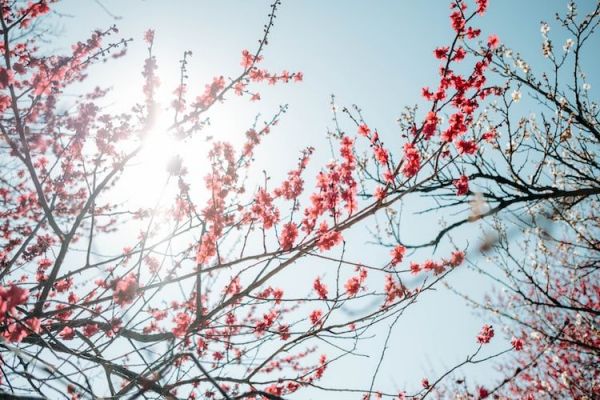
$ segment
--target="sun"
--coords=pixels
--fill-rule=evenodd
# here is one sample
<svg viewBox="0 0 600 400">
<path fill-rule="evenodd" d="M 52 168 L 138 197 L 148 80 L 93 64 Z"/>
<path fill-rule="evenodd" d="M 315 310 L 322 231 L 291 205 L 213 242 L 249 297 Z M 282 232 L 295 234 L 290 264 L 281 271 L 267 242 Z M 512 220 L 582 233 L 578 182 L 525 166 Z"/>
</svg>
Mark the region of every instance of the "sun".
<svg viewBox="0 0 600 400">
<path fill-rule="evenodd" d="M 136 205 L 145 208 L 153 207 L 155 203 L 161 199 L 170 180 L 170 176 L 167 172 L 168 161 L 177 155 L 181 145 L 171 138 L 164 132 L 151 132 L 148 138 L 144 140 L 143 146 L 138 155 L 132 162 L 124 176 L 127 183 L 127 191 L 129 195 L 128 201 L 131 206 Z"/>
</svg>

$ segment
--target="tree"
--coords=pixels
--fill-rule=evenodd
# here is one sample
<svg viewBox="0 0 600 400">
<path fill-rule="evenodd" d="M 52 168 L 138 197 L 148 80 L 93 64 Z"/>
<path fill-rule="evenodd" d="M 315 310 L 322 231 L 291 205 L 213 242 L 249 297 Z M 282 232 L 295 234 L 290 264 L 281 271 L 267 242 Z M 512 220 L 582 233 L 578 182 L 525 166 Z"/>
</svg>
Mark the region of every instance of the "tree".
<svg viewBox="0 0 600 400">
<path fill-rule="evenodd" d="M 300 395 L 305 387 L 366 397 L 422 397 L 442 393 L 441 385 L 454 368 L 432 381 L 425 379 L 417 393 L 378 392 L 376 378 L 393 330 L 407 308 L 441 284 L 446 276 L 465 261 L 464 247 L 426 258 L 406 252 L 411 246 L 399 237 L 393 208 L 411 195 L 434 194 L 452 206 L 468 204 L 474 196 L 500 205 L 450 226 L 427 245 L 434 246 L 457 225 L 495 215 L 515 203 L 536 204 L 543 200 L 561 210 L 581 207 L 584 216 L 594 209 L 577 200 L 598 195 L 593 152 L 578 159 L 582 175 L 554 191 L 541 181 L 503 180 L 493 161 L 517 162 L 511 157 L 499 158 L 500 131 L 512 124 L 506 87 L 516 80 L 542 94 L 549 88 L 504 66 L 505 51 L 494 34 L 483 40 L 474 21 L 487 10 L 486 0 L 451 2 L 451 36 L 448 44 L 433 51 L 440 64 L 440 78 L 434 89 L 422 89 L 429 106 L 424 114 L 410 107 L 401 121 L 401 147 L 387 146 L 357 108 L 341 109 L 352 129 L 344 129 L 335 112 L 336 131 L 330 137 L 338 155 L 309 179 L 311 157 L 316 150 L 310 147 L 300 154 L 284 180 L 276 183 L 256 167 L 255 151 L 287 110 L 284 106 L 268 121 L 250 127 L 241 146 L 207 138 L 203 161 L 208 171 L 201 191 L 194 177 L 192 160 L 175 157 L 168 163 L 169 180 L 155 191 L 165 194 L 154 208 L 134 210 L 113 200 L 120 181 L 159 126 L 166 107 L 172 116 L 163 133 L 182 142 L 204 134 L 208 113 L 235 95 L 259 102 L 259 85 L 302 81 L 302 72 L 269 72 L 262 58 L 281 2 L 274 1 L 256 51 L 242 50 L 240 74 L 232 77 L 216 76 L 199 93 L 187 77 L 190 51 L 182 55 L 179 84 L 169 105 L 157 100 L 158 62 L 153 55 L 154 31 L 147 31 L 144 38 L 149 51 L 142 70 L 145 81 L 139 102 L 118 113 L 109 113 L 100 106 L 108 91 L 99 87 L 72 100 L 64 91 L 92 78 L 90 66 L 125 54 L 131 40 L 111 39 L 119 33 L 115 27 L 93 33 L 87 41 L 75 44 L 70 55 L 48 54 L 42 51 L 43 33 L 29 28 L 50 11 L 52 1 L 33 2 L 3 1 L 0 80 L 1 148 L 0 211 L 2 215 L 0 313 L 2 336 L 1 387 L 5 396 L 155 398 L 280 399 Z M 480 344 L 467 362 L 481 362 L 515 350 L 522 367 L 497 388 L 527 395 L 531 389 L 520 381 L 526 373 L 551 374 L 550 363 L 534 365 L 542 348 L 570 342 L 565 361 L 576 355 L 591 374 L 596 374 L 598 290 L 590 273 L 576 290 L 567 286 L 574 266 L 593 262 L 589 255 L 575 256 L 569 248 L 580 244 L 564 239 L 555 251 L 565 256 L 552 280 L 560 279 L 571 295 L 569 304 L 561 301 L 554 292 L 537 292 L 539 269 L 531 275 L 528 263 L 517 264 L 535 293 L 523 291 L 522 301 L 533 311 L 529 317 L 517 321 L 540 332 L 540 341 L 530 345 L 517 330 L 512 348 L 478 360 L 478 351 L 494 337 L 494 329 L 487 324 L 472 339 Z M 370 386 L 361 389 L 324 387 L 318 380 L 344 358 L 357 354 L 361 342 L 375 326 L 389 325 Z M 551 145 L 558 139 L 525 138 L 547 159 L 560 153 L 566 169 L 587 145 L 588 133 L 598 132 L 597 111 L 583 96 L 575 74 L 576 103 L 561 106 L 572 118 L 552 120 L 554 124 L 581 133 L 582 141 L 558 141 L 571 152 L 567 158 Z M 345 233 L 372 220 L 377 215 L 387 215 L 389 235 L 378 239 L 390 248 L 390 257 L 375 266 L 347 257 Z M 558 322 L 558 332 L 543 324 L 579 310 L 588 336 L 581 338 L 571 323 Z M 584 25 L 566 24 L 578 32 L 575 57 L 597 22 L 597 10 Z M 592 216 L 560 221 L 588 224 L 590 248 L 596 222 Z M 122 238 L 123 225 L 140 226 L 139 235 Z M 511 256 L 507 235 L 491 244 Z M 298 284 L 285 286 L 281 276 L 296 273 Z M 502 77 L 493 85 L 485 76 L 495 67 Z M 554 307 L 548 316 L 536 317 L 536 307 Z M 480 195 L 474 195 L 473 182 L 481 182 Z M 306 273 L 307 262 L 323 266 Z M 505 118 L 495 120 L 486 105 Z M 495 106 L 489 99 L 500 99 L 507 107 Z M 557 88 L 551 100 L 560 104 Z M 550 241 L 533 233 L 532 240 Z"/>
<path fill-rule="evenodd" d="M 487 275 L 497 284 L 498 291 L 477 305 L 493 312 L 506 329 L 517 351 L 514 358 L 503 364 L 504 377 L 490 393 L 517 398 L 597 398 L 600 394 L 599 376 L 600 344 L 598 321 L 600 310 L 600 294 L 598 260 L 598 197 L 600 193 L 598 163 L 598 146 L 600 138 L 600 121 L 598 117 L 598 104 L 591 95 L 584 57 L 596 43 L 593 36 L 600 22 L 600 2 L 580 16 L 575 2 L 569 2 L 567 15 L 556 14 L 557 25 L 568 33 L 562 49 L 554 47 L 548 22 L 541 22 L 542 52 L 549 67 L 536 71 L 520 56 L 506 49 L 493 62 L 498 73 L 512 88 L 493 110 L 496 123 L 498 156 L 488 162 L 470 162 L 462 168 L 469 171 L 468 180 L 473 183 L 469 197 L 479 196 L 488 206 L 475 218 L 492 218 L 491 225 L 496 234 L 489 237 L 483 249 L 497 267 L 490 270 L 473 263 L 475 269 Z M 542 106 L 540 114 L 522 117 L 514 108 L 525 93 Z"/>
<path fill-rule="evenodd" d="M 499 364 L 501 373 L 495 384 L 487 389 L 481 386 L 475 392 L 466 386 L 466 377 L 458 378 L 458 385 L 447 384 L 442 393 L 457 392 L 465 398 L 489 397 L 533 399 L 560 398 L 590 399 L 599 397 L 600 336 L 598 326 L 600 295 L 598 260 L 598 196 L 600 192 L 597 154 L 600 135 L 598 103 L 593 99 L 583 56 L 596 44 L 594 34 L 600 22 L 600 3 L 596 3 L 590 11 L 580 16 L 575 2 L 569 2 L 566 15 L 556 14 L 556 24 L 568 34 L 562 46 L 554 48 L 549 22 L 541 22 L 542 54 L 547 64 L 535 68 L 520 55 L 504 45 L 494 54 L 492 71 L 505 82 L 503 97 L 491 106 L 484 123 L 492 127 L 490 135 L 494 151 L 471 158 L 462 158 L 453 166 L 464 174 L 458 180 L 446 171 L 438 175 L 435 183 L 422 190 L 435 196 L 447 215 L 460 215 L 430 241 L 417 246 L 436 246 L 442 238 L 462 225 L 478 221 L 489 221 L 479 249 L 489 262 L 482 261 L 475 252 L 468 262 L 470 268 L 490 278 L 497 290 L 480 301 L 467 293 L 458 293 L 477 308 L 491 313 L 510 339 L 515 351 L 513 355 Z M 528 115 L 520 102 L 526 96 L 533 100 L 538 112 Z"/>
</svg>

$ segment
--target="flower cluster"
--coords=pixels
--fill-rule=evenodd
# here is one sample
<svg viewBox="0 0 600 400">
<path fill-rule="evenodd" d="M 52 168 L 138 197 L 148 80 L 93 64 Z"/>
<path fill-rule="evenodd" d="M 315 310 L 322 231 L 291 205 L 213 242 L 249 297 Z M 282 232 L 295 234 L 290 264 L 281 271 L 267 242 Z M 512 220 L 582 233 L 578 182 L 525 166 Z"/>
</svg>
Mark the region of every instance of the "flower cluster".
<svg viewBox="0 0 600 400">
<path fill-rule="evenodd" d="M 116 280 L 112 283 L 113 289 L 113 298 L 115 302 L 122 307 L 124 307 L 129 304 L 132 303 L 137 295 L 138 287 L 138 277 L 134 274 L 128 274 L 126 276 Z"/>
<path fill-rule="evenodd" d="M 458 196 L 462 196 L 468 194 L 469 190 L 469 180 L 467 176 L 463 175 L 457 179 L 453 181 L 453 183 L 456 189 L 456 195 Z"/>
<path fill-rule="evenodd" d="M 430 140 L 440 127 L 440 121 L 438 103 L 446 101 L 454 110 L 449 117 L 447 127 L 441 130 L 440 138 L 443 143 L 454 143 L 459 155 L 474 155 L 478 148 L 477 139 L 464 139 L 474 118 L 474 114 L 479 106 L 479 101 L 492 94 L 500 95 L 501 89 L 494 87 L 484 87 L 486 80 L 485 73 L 491 63 L 493 51 L 499 46 L 499 38 L 495 35 L 491 35 L 488 40 L 487 47 L 480 52 L 482 58 L 476 62 L 471 72 L 467 75 L 461 75 L 450 68 L 451 63 L 461 62 L 467 58 L 467 50 L 456 42 L 451 46 L 444 46 L 434 49 L 434 57 L 442 62 L 440 66 L 440 80 L 438 86 L 435 90 L 431 90 L 427 87 L 422 88 L 422 96 L 433 104 L 419 130 L 415 128 L 415 133 L 420 133 L 425 140 Z M 451 7 L 455 10 L 450 14 L 451 25 L 457 36 L 466 40 L 472 40 L 478 37 L 482 31 L 469 25 L 472 16 L 468 16 L 465 11 L 467 7 L 464 2 L 455 2 Z M 487 1 L 478 1 L 475 13 L 484 14 L 487 8 Z M 414 173 L 414 168 L 409 168 L 410 173 Z"/>
<path fill-rule="evenodd" d="M 345 291 L 346 289 L 346 293 L 349 297 L 353 297 L 358 294 L 359 290 L 364 289 L 364 283 L 366 279 L 368 274 L 366 269 L 362 267 L 357 267 L 356 271 L 357 275 L 350 277 L 344 285 Z"/>
<path fill-rule="evenodd" d="M 16 285 L 12 284 L 7 287 L 0 287 L 0 325 L 2 328 L 2 337 L 9 342 L 20 342 L 32 332 L 36 333 L 40 331 L 40 321 L 36 318 L 31 318 L 21 323 L 21 318 L 16 307 L 26 304 L 29 298 L 29 291 L 21 288 Z"/>
<path fill-rule="evenodd" d="M 391 252 L 392 259 L 391 261 L 391 265 L 394 266 L 402 262 L 404 256 L 406 251 L 405 247 L 401 245 L 398 245 L 394 247 L 394 248 Z"/>
<path fill-rule="evenodd" d="M 493 327 L 487 324 L 484 324 L 480 332 L 477 336 L 477 342 L 480 344 L 488 344 L 494 336 L 494 331 Z"/>
<path fill-rule="evenodd" d="M 302 228 L 307 234 L 315 229 L 317 221 L 320 217 L 327 213 L 335 219 L 339 218 L 345 209 L 348 215 L 352 214 L 357 206 L 357 185 L 354 175 L 356 164 L 353 148 L 354 141 L 345 135 L 341 140 L 340 147 L 341 162 L 332 161 L 328 165 L 327 171 L 320 171 L 317 177 L 317 191 L 310 196 L 311 205 L 304 210 L 304 217 L 302 221 Z M 323 220 L 319 225 L 317 246 L 322 250 L 328 250 L 342 241 L 342 234 L 334 228 L 330 228 L 327 222 Z"/>
</svg>

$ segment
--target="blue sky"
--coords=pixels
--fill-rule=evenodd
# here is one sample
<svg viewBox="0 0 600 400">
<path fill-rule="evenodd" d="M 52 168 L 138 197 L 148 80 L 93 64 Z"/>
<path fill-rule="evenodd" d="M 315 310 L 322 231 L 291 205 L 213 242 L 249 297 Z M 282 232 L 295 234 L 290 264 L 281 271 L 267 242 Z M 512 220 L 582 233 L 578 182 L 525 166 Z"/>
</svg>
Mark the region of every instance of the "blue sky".
<svg viewBox="0 0 600 400">
<path fill-rule="evenodd" d="M 385 140 L 394 143 L 400 132 L 395 121 L 404 107 L 420 102 L 420 87 L 436 83 L 437 64 L 432 55 L 433 48 L 448 43 L 451 33 L 448 19 L 449 9 L 447 0 L 417 1 L 283 1 L 265 55 L 264 66 L 274 71 L 285 69 L 304 72 L 304 83 L 278 87 L 260 87 L 263 101 L 256 103 L 234 100 L 213 113 L 210 134 L 236 142 L 259 112 L 266 120 L 282 104 L 289 104 L 290 110 L 257 156 L 260 166 L 277 176 L 292 168 L 300 150 L 310 145 L 318 148 L 314 164 L 324 164 L 330 156 L 325 138 L 328 127 L 332 127 L 329 95 L 335 94 L 339 105 L 359 104 L 369 125 L 379 130 Z M 151 28 L 156 31 L 155 52 L 162 82 L 161 89 L 167 103 L 178 79 L 178 61 L 186 49 L 194 52 L 190 62 L 190 92 L 200 92 L 214 75 L 233 75 L 239 71 L 240 50 L 255 48 L 269 9 L 268 1 L 214 1 L 106 0 L 101 3 L 120 19 L 115 19 L 93 0 L 65 0 L 56 8 L 65 16 L 55 20 L 58 35 L 51 46 L 60 49 L 86 37 L 92 29 L 118 24 L 121 36 L 135 38 L 127 57 L 94 67 L 89 79 L 97 84 L 113 87 L 113 104 L 132 103 L 141 99 L 141 68 L 146 52 L 141 39 L 145 30 Z M 460 361 L 475 348 L 475 335 L 486 320 L 474 315 L 459 297 L 442 289 L 427 296 L 408 312 L 396 330 L 378 382 L 382 388 L 412 388 L 425 376 L 431 377 Z M 534 69 L 541 59 L 540 20 L 553 21 L 554 12 L 566 10 L 566 1 L 530 0 L 491 0 L 488 12 L 476 21 L 485 36 L 497 33 L 502 42 L 530 59 Z M 358 358 L 338 367 L 325 381 L 332 385 L 363 382 L 374 368 L 374 359 Z M 435 232 L 438 216 L 411 218 L 405 232 L 417 241 L 430 237 Z M 489 284 L 465 269 L 451 276 L 451 283 L 476 296 L 480 295 Z M 492 377 L 492 365 L 470 370 L 469 375 L 484 382 Z M 349 238 L 364 252 L 365 231 L 354 230 Z M 381 340 L 366 344 L 363 353 L 375 355 L 380 351 Z M 368 247 L 371 259 L 386 258 L 389 251 Z M 505 348 L 508 343 L 499 337 L 488 351 Z M 597 57 L 586 66 L 589 71 L 599 67 Z M 460 235 L 479 233 L 474 226 Z M 386 330 L 378 330 L 375 334 L 379 340 Z M 591 78 L 592 87 L 600 87 L 600 83 Z M 593 3 L 580 2 L 583 9 Z M 157 177 L 148 175 L 148 184 Z M 124 193 L 125 199 L 136 194 Z M 345 129 L 353 126 L 345 121 Z M 407 204 L 409 210 L 417 205 Z"/>
</svg>

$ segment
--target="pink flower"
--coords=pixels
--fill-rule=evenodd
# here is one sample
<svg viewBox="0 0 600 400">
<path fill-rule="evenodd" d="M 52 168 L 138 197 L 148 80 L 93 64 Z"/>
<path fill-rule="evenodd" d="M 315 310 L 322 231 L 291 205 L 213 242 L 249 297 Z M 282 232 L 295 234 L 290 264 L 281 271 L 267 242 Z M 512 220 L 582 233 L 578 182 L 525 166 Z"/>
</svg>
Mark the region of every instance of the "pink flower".
<svg viewBox="0 0 600 400">
<path fill-rule="evenodd" d="M 458 266 L 463 263 L 465 255 L 463 251 L 459 251 L 457 250 L 452 253 L 450 258 L 449 263 L 452 267 L 454 267 Z"/>
<path fill-rule="evenodd" d="M 478 398 L 480 399 L 484 399 L 488 397 L 489 395 L 489 391 L 483 387 L 479 387 L 478 390 Z"/>
<path fill-rule="evenodd" d="M 273 225 L 279 221 L 279 209 L 273 205 L 273 197 L 264 188 L 260 188 L 255 197 L 254 203 L 251 207 L 251 211 L 255 219 L 261 221 L 264 229 L 270 229 Z"/>
<path fill-rule="evenodd" d="M 316 278 L 313 285 L 314 290 L 316 291 L 320 299 L 327 299 L 328 290 L 326 286 L 321 282 L 320 278 Z"/>
<path fill-rule="evenodd" d="M 431 102 L 434 98 L 434 93 L 429 90 L 429 87 L 423 87 L 421 90 L 422 97 L 427 100 Z"/>
<path fill-rule="evenodd" d="M 407 142 L 404 146 L 404 153 L 405 157 L 404 162 L 402 169 L 403 174 L 408 178 L 412 177 L 417 174 L 420 168 L 420 164 L 421 160 L 420 155 L 418 151 L 413 144 Z"/>
<path fill-rule="evenodd" d="M 256 57 L 251 53 L 247 50 L 243 50 L 242 53 L 242 60 L 240 64 L 244 69 L 247 69 L 251 67 L 255 62 L 259 62 L 262 60 L 262 56 Z"/>
<path fill-rule="evenodd" d="M 186 333 L 192 321 L 189 313 L 183 312 L 179 312 L 172 321 L 177 325 L 172 329 L 173 334 L 177 337 L 183 337 Z"/>
<path fill-rule="evenodd" d="M 130 274 L 118 280 L 113 283 L 113 298 L 116 303 L 123 307 L 129 304 L 134 300 L 137 293 L 138 288 L 137 277 L 135 274 Z"/>
<path fill-rule="evenodd" d="M 466 51 L 464 48 L 460 47 L 458 47 L 455 52 L 454 56 L 452 57 L 452 61 L 459 61 L 463 60 L 466 56 Z"/>
<path fill-rule="evenodd" d="M 154 34 L 155 34 L 154 30 L 150 29 L 146 31 L 144 35 L 144 41 L 149 44 L 151 45 L 153 43 L 154 39 Z"/>
<path fill-rule="evenodd" d="M 349 297 L 353 297 L 358 293 L 361 288 L 363 283 L 367 276 L 367 270 L 363 268 L 358 268 L 359 276 L 354 276 L 348 279 L 344 286 L 345 290 Z"/>
<path fill-rule="evenodd" d="M 435 58 L 442 60 L 447 58 L 449 47 L 447 46 L 443 46 L 445 47 L 439 47 L 434 50 L 434 54 Z"/>
<path fill-rule="evenodd" d="M 451 142 L 457 137 L 464 134 L 468 130 L 465 121 L 465 115 L 459 112 L 451 115 L 449 119 L 449 126 L 441 135 L 441 139 L 446 142 Z"/>
<path fill-rule="evenodd" d="M 476 0 L 477 6 L 477 12 L 481 15 L 483 15 L 485 12 L 488 6 L 488 0 Z"/>
<path fill-rule="evenodd" d="M 444 266 L 441 264 L 432 260 L 426 260 L 423 264 L 422 268 L 426 271 L 428 271 L 432 272 L 437 275 L 443 273 L 444 271 Z"/>
<path fill-rule="evenodd" d="M 281 237 L 281 248 L 285 251 L 290 250 L 293 246 L 296 239 L 298 235 L 298 231 L 297 227 L 293 222 L 289 222 L 284 225 L 282 230 Z"/>
<path fill-rule="evenodd" d="M 456 144 L 457 149 L 459 154 L 467 154 L 471 155 L 474 154 L 477 150 L 477 145 L 474 141 L 468 140 L 459 140 Z"/>
<path fill-rule="evenodd" d="M 328 250 L 340 243 L 343 239 L 341 233 L 335 230 L 328 230 L 328 225 L 324 222 L 320 225 L 319 233 L 319 237 L 317 243 L 318 248 L 323 251 Z"/>
<path fill-rule="evenodd" d="M 421 271 L 421 267 L 418 263 L 412 262 L 411 262 L 409 267 L 411 271 L 412 274 L 417 274 Z"/>
<path fill-rule="evenodd" d="M 453 28 L 456 32 L 460 32 L 464 29 L 465 25 L 465 20 L 461 12 L 457 10 L 457 11 L 452 12 L 450 16 L 452 29 Z"/>
<path fill-rule="evenodd" d="M 392 303 L 397 297 L 400 298 L 406 293 L 405 289 L 401 283 L 397 283 L 392 274 L 387 274 L 385 277 L 385 282 L 384 289 L 386 294 L 386 298 L 385 305 Z"/>
<path fill-rule="evenodd" d="M 523 339 L 514 337 L 511 339 L 511 343 L 513 347 L 516 351 L 520 351 L 523 349 L 524 345 Z"/>
<path fill-rule="evenodd" d="M 429 139 L 432 137 L 436 130 L 438 123 L 438 119 L 437 114 L 433 112 L 429 112 L 424 123 L 422 130 L 423 135 L 425 139 Z"/>
<path fill-rule="evenodd" d="M 453 181 L 453 185 L 455 186 L 456 190 L 456 195 L 458 196 L 462 196 L 468 194 L 469 188 L 469 181 L 467 176 L 463 175 L 460 178 Z"/>
<path fill-rule="evenodd" d="M 352 276 L 344 285 L 345 290 L 346 288 L 346 293 L 351 297 L 356 296 L 356 295 L 360 289 L 360 281 L 357 276 Z"/>
<path fill-rule="evenodd" d="M 222 75 L 218 77 L 214 77 L 212 83 L 209 85 L 205 85 L 205 90 L 203 94 L 196 99 L 198 106 L 205 109 L 209 107 L 216 100 L 219 93 L 225 86 L 225 79 Z"/>
<path fill-rule="evenodd" d="M 278 332 L 282 340 L 286 340 L 290 338 L 289 327 L 289 325 L 285 324 L 278 326 Z"/>
<path fill-rule="evenodd" d="M 486 132 L 482 135 L 482 139 L 488 142 L 490 142 L 497 137 L 497 133 L 494 128 L 491 130 Z"/>
<path fill-rule="evenodd" d="M 370 133 L 371 132 L 369 127 L 365 124 L 361 124 L 358 128 L 358 133 L 362 136 L 368 137 Z"/>
<path fill-rule="evenodd" d="M 75 334 L 75 332 L 73 328 L 67 326 L 63 328 L 59 334 L 60 337 L 64 340 L 71 340 L 74 338 Z"/>
<path fill-rule="evenodd" d="M 316 325 L 322 317 L 323 314 L 321 310 L 315 310 L 310 313 L 309 318 L 310 320 L 313 325 Z"/>
<path fill-rule="evenodd" d="M 375 189 L 374 196 L 377 200 L 381 200 L 385 199 L 386 195 L 386 192 L 385 187 L 379 186 Z"/>
<path fill-rule="evenodd" d="M 86 337 L 90 337 L 96 334 L 99 330 L 99 328 L 97 324 L 88 324 L 84 326 L 83 332 Z"/>
<path fill-rule="evenodd" d="M 494 336 L 494 332 L 493 327 L 487 324 L 484 324 L 480 332 L 477 337 L 477 342 L 481 344 L 486 344 L 490 342 L 490 341 Z"/>
<path fill-rule="evenodd" d="M 394 248 L 391 252 L 392 257 L 391 264 L 392 265 L 394 266 L 402 262 L 404 256 L 406 251 L 405 247 L 401 245 L 398 245 L 394 247 Z"/>
<path fill-rule="evenodd" d="M 497 35 L 490 35 L 488 39 L 488 46 L 490 49 L 494 49 L 498 47 L 500 43 L 499 39 Z"/>
<path fill-rule="evenodd" d="M 26 321 L 26 322 L 28 326 L 33 332 L 38 333 L 41 331 L 41 323 L 39 319 L 34 317 Z"/>
<path fill-rule="evenodd" d="M 468 27 L 466 33 L 466 34 L 469 39 L 473 39 L 479 36 L 481 32 L 481 30 L 479 29 L 475 29 L 471 27 Z"/>
<path fill-rule="evenodd" d="M 242 288 L 240 281 L 240 276 L 235 276 L 237 277 L 232 278 L 230 282 L 226 287 L 225 289 L 225 293 L 232 296 L 239 294 L 241 292 Z"/>
<path fill-rule="evenodd" d="M 262 319 L 256 321 L 255 330 L 255 334 L 258 336 L 262 335 L 265 332 L 274 324 L 279 314 L 275 310 L 271 310 L 271 311 L 263 315 Z"/>
<path fill-rule="evenodd" d="M 15 307 L 22 304 L 26 303 L 29 295 L 29 291 L 21 288 L 11 283 L 7 291 L 4 287 L 0 287 L 0 322 L 6 312 L 13 314 L 16 312 Z"/>
<path fill-rule="evenodd" d="M 17 323 L 10 323 L 2 333 L 2 337 L 6 339 L 7 341 L 11 342 L 15 342 L 17 343 L 22 341 L 28 335 L 27 331 L 24 326 Z"/>
<path fill-rule="evenodd" d="M 73 282 L 71 277 L 66 279 L 63 279 L 56 282 L 55 281 L 54 287 L 57 291 L 57 292 L 61 293 L 66 291 L 70 288 L 71 288 Z"/>
<path fill-rule="evenodd" d="M 381 146 L 380 145 L 376 145 L 373 150 L 375 155 L 375 157 L 380 164 L 385 166 L 388 162 L 389 156 L 388 151 Z"/>
</svg>

